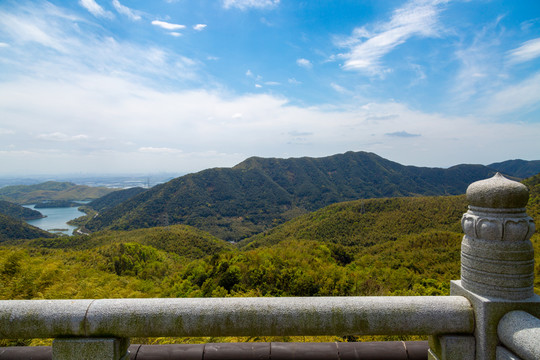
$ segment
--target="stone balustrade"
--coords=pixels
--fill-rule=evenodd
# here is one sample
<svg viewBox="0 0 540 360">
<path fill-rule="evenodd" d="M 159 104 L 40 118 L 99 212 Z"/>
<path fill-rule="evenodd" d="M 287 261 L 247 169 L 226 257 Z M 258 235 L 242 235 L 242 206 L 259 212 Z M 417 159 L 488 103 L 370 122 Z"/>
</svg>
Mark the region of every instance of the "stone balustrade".
<svg viewBox="0 0 540 360">
<path fill-rule="evenodd" d="M 57 360 L 103 359 L 108 360 L 128 359 L 129 337 L 190 336 L 356 335 L 430 335 L 428 358 L 432 360 L 540 360 L 540 296 L 534 294 L 534 253 L 530 239 L 535 230 L 535 223 L 525 212 L 529 194 L 525 186 L 497 174 L 492 178 L 471 184 L 466 192 L 470 205 L 461 222 L 465 234 L 462 241 L 461 280 L 451 281 L 451 296 L 433 297 L 347 297 L 259 298 L 149 299 L 39 300 L 0 301 L 0 338 L 56 338 L 53 344 L 53 358 Z"/>
<path fill-rule="evenodd" d="M 77 337 L 97 337 L 110 336 L 119 338 L 180 336 L 185 337 L 210 336 L 243 336 L 352 335 L 402 334 L 423 335 L 442 333 L 472 333 L 474 329 L 474 318 L 472 308 L 466 299 L 459 296 L 437 297 L 337 297 L 259 298 L 115 299 L 91 300 L 40 300 L 0 301 L 0 338 L 49 338 L 70 336 Z"/>
<path fill-rule="evenodd" d="M 501 343 L 520 357 L 525 360 L 536 360 L 540 359 L 540 319 L 537 318 L 523 311 L 512 311 L 503 316 L 498 325 L 498 335 Z M 513 355 L 506 349 L 500 346 L 497 348 L 498 358 L 507 359 L 511 359 Z"/>
</svg>

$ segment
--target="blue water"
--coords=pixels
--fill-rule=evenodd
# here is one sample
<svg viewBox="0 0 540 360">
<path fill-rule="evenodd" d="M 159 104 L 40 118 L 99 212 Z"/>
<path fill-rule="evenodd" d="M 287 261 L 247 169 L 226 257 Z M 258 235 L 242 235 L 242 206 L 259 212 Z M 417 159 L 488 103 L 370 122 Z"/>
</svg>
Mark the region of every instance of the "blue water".
<svg viewBox="0 0 540 360">
<path fill-rule="evenodd" d="M 83 212 L 79 211 L 77 207 L 66 207 L 64 208 L 45 208 L 35 209 L 46 216 L 45 218 L 25 221 L 29 224 L 47 231 L 50 231 L 56 233 L 62 233 L 70 236 L 76 228 L 75 226 L 68 225 L 67 222 L 78 217 L 85 215 Z M 34 209 L 33 205 L 25 205 L 26 208 Z M 54 230 L 52 229 L 63 229 L 62 231 Z"/>
</svg>

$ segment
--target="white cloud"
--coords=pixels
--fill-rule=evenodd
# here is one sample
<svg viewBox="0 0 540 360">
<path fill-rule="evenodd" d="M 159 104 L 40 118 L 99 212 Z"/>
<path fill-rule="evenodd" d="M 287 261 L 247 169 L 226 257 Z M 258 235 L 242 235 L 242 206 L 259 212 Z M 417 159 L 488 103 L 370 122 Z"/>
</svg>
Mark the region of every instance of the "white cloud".
<svg viewBox="0 0 540 360">
<path fill-rule="evenodd" d="M 0 135 L 10 135 L 16 133 L 12 130 L 3 128 L 0 128 Z"/>
<path fill-rule="evenodd" d="M 381 58 L 398 46 L 415 36 L 428 37 L 438 36 L 438 15 L 441 10 L 439 5 L 448 2 L 440 0 L 412 0 L 401 8 L 395 10 L 390 20 L 386 22 L 374 25 L 372 30 L 365 27 L 356 28 L 350 37 L 338 42 L 338 46 L 350 48 L 350 52 L 339 55 L 345 59 L 344 70 L 358 70 L 373 74 L 382 72 Z"/>
<path fill-rule="evenodd" d="M 303 83 L 294 78 L 289 78 L 288 81 L 289 84 L 294 85 L 299 85 Z"/>
<path fill-rule="evenodd" d="M 0 42 L 0 48 L 7 47 L 11 46 L 10 45 L 6 43 L 2 42 Z"/>
<path fill-rule="evenodd" d="M 3 64 L 4 70 L 14 74 L 20 74 L 69 81 L 67 77 L 83 75 L 89 72 L 105 74 L 113 74 L 120 77 L 138 78 L 139 80 L 151 81 L 161 85 L 164 80 L 168 81 L 173 80 L 191 81 L 197 78 L 198 63 L 176 52 L 155 46 L 147 46 L 128 41 L 117 40 L 97 26 L 95 32 L 80 31 L 78 24 L 88 22 L 66 10 L 48 3 L 41 6 L 28 5 L 19 7 L 10 11 L 2 11 L 0 18 L 0 31 L 7 42 L 11 44 L 12 61 Z"/>
<path fill-rule="evenodd" d="M 486 104 L 483 112 L 494 115 L 503 115 L 524 110 L 526 111 L 535 108 L 540 108 L 540 71 L 532 76 L 515 85 L 509 86 L 489 97 L 485 101 Z"/>
<path fill-rule="evenodd" d="M 123 5 L 118 1 L 120 0 L 113 0 L 112 3 L 118 13 L 119 13 L 126 16 L 132 20 L 136 21 L 141 19 L 141 16 L 131 9 Z"/>
<path fill-rule="evenodd" d="M 61 171 L 66 164 L 74 171 L 128 172 L 133 171 L 185 171 L 200 170 L 213 166 L 231 166 L 251 155 L 278 157 L 328 155 L 351 150 L 366 150 L 401 163 L 429 166 L 448 166 L 464 162 L 502 161 L 512 156 L 536 158 L 538 149 L 537 140 L 540 135 L 540 124 L 485 123 L 472 117 L 452 117 L 415 111 L 402 104 L 393 103 L 351 104 L 339 107 L 306 107 L 291 105 L 286 98 L 264 94 L 235 95 L 225 92 L 205 90 L 175 91 L 159 91 L 134 81 L 89 73 L 83 76 L 68 76 L 71 81 L 58 82 L 54 79 L 28 78 L 25 82 L 0 82 L 0 127 L 16 131 L 9 140 L 19 150 L 34 151 L 36 156 L 10 155 L 2 159 L 4 166 L 17 167 L 19 163 L 38 168 L 47 166 L 50 171 Z M 493 143 L 499 144 L 496 149 L 480 152 L 471 159 L 471 154 L 476 147 L 492 148 Z M 309 133 L 309 137 L 300 142 L 290 134 Z M 423 134 L 416 137 L 404 137 L 405 133 L 395 133 L 405 129 L 408 134 Z M 42 134 L 37 142 L 36 135 L 25 138 L 24 134 Z M 479 158 L 481 153 L 489 154 L 489 159 Z M 199 154 L 211 152 L 205 157 Z M 403 135 L 390 137 L 386 134 Z"/>
<path fill-rule="evenodd" d="M 237 8 L 243 10 L 250 8 L 271 8 L 277 6 L 280 2 L 280 0 L 223 0 L 223 7 L 227 9 L 232 8 Z"/>
<path fill-rule="evenodd" d="M 38 139 L 50 141 L 60 141 L 58 142 L 74 141 L 87 140 L 89 137 L 86 135 L 81 134 L 77 135 L 68 135 L 61 132 L 56 132 L 52 133 L 48 133 L 40 134 L 37 137 Z"/>
<path fill-rule="evenodd" d="M 160 27 L 167 30 L 179 30 L 184 29 L 187 27 L 185 25 L 175 24 L 157 20 L 155 20 L 151 22 L 153 26 L 154 25 Z"/>
<path fill-rule="evenodd" d="M 183 153 L 183 151 L 179 149 L 172 148 L 156 147 L 142 147 L 138 149 L 139 152 L 148 153 L 175 154 L 179 154 Z"/>
<path fill-rule="evenodd" d="M 308 69 L 311 69 L 313 65 L 312 64 L 310 61 L 304 58 L 300 58 L 299 60 L 298 58 L 296 62 L 298 66 Z"/>
<path fill-rule="evenodd" d="M 200 31 L 204 30 L 207 26 L 206 24 L 197 24 L 193 26 L 194 31 L 195 30 Z"/>
<path fill-rule="evenodd" d="M 14 48 L 31 44 L 38 44 L 60 52 L 66 52 L 70 42 L 67 38 L 63 36 L 63 29 L 55 22 L 50 21 L 49 17 L 55 18 L 54 10 L 49 7 L 40 8 L 22 7 L 19 13 L 15 13 L 3 12 L 0 17 L 0 31 L 2 31 L 13 40 L 12 42 Z M 77 19 L 63 14 L 58 18 L 61 20 L 76 21 Z"/>
<path fill-rule="evenodd" d="M 85 8 L 92 14 L 97 17 L 112 18 L 115 16 L 109 11 L 104 10 L 99 4 L 97 4 L 95 0 L 79 0 L 79 4 Z"/>
<path fill-rule="evenodd" d="M 540 38 L 536 38 L 525 42 L 519 47 L 510 51 L 508 55 L 510 63 L 520 63 L 529 61 L 534 59 L 540 57 Z"/>
<path fill-rule="evenodd" d="M 350 93 L 349 92 L 347 89 L 340 85 L 335 83 L 331 83 L 330 85 L 336 92 L 344 94 Z"/>
</svg>

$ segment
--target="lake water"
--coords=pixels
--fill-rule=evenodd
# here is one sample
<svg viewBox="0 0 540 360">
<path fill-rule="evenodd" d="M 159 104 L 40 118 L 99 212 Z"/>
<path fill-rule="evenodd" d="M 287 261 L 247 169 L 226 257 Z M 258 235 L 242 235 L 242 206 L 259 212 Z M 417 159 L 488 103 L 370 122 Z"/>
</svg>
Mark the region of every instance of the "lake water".
<svg viewBox="0 0 540 360">
<path fill-rule="evenodd" d="M 70 236 L 76 228 L 75 226 L 68 225 L 67 222 L 78 217 L 85 215 L 83 212 L 79 211 L 77 207 L 53 208 L 44 208 L 34 209 L 34 205 L 25 205 L 25 207 L 36 210 L 46 216 L 45 218 L 25 221 L 29 224 L 47 231 L 50 231 L 56 233 L 62 233 Z M 62 229 L 62 231 L 56 230 L 57 229 Z"/>
</svg>

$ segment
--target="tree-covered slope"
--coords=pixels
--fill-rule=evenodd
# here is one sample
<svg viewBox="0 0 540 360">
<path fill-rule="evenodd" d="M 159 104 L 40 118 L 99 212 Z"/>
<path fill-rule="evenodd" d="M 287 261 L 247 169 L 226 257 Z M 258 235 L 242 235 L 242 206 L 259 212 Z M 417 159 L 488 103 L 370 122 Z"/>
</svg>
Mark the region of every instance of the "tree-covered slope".
<svg viewBox="0 0 540 360">
<path fill-rule="evenodd" d="M 242 243 L 235 248 L 201 231 L 182 226 L 124 231 L 104 231 L 87 236 L 19 241 L 0 244 L 0 298 L 84 298 L 131 297 L 288 296 L 407 295 L 449 295 L 449 281 L 460 277 L 461 216 L 467 210 L 464 196 L 437 197 L 385 198 L 335 204 L 291 221 Z M 538 211 L 540 176 L 525 181 L 532 192 L 527 211 L 538 223 L 540 218 Z M 540 236 L 536 233 L 532 239 L 538 265 L 540 258 Z M 536 265 L 536 290 L 540 285 L 540 266 Z"/>
<path fill-rule="evenodd" d="M 249 249 L 265 246 L 270 246 L 286 240 L 311 240 L 354 248 L 367 247 L 389 241 L 393 241 L 405 235 L 416 234 L 432 230 L 461 233 L 460 220 L 463 213 L 467 211 L 467 203 L 464 195 L 458 196 L 422 197 L 408 197 L 359 200 L 334 204 L 311 213 L 301 216 L 265 232 L 244 240 L 239 243 L 240 248 Z"/>
<path fill-rule="evenodd" d="M 515 177 L 523 179 L 528 178 L 540 173 L 540 160 L 529 161 L 518 159 L 514 160 L 509 160 L 502 162 L 494 163 L 487 166 L 498 171 L 499 172 L 511 175 Z"/>
<path fill-rule="evenodd" d="M 38 211 L 24 207 L 20 205 L 6 201 L 0 200 L 0 213 L 17 219 L 23 220 L 27 220 L 38 219 L 43 218 L 43 214 Z"/>
<path fill-rule="evenodd" d="M 33 185 L 20 185 L 8 186 L 0 188 L 0 200 L 8 201 L 20 204 L 32 204 L 38 202 L 50 200 L 85 200 L 96 199 L 116 190 L 103 187 L 91 187 L 84 185 L 78 185 L 67 182 L 58 182 L 50 181 L 44 183 Z"/>
<path fill-rule="evenodd" d="M 308 211 L 312 211 L 333 203 L 364 198 L 427 195 L 441 195 L 462 194 L 471 182 L 494 175 L 493 170 L 481 165 L 460 165 L 447 169 L 404 166 L 371 153 L 359 152 L 349 152 L 324 158 L 272 159 L 250 158 L 232 168 L 210 169 L 171 180 L 101 213 L 85 226 L 93 231 L 109 228 L 123 230 L 179 223 L 195 226 L 225 240 L 239 240 L 253 235 Z"/>
<path fill-rule="evenodd" d="M 5 241 L 17 239 L 32 239 L 42 237 L 49 238 L 55 236 L 48 232 L 27 224 L 27 223 L 22 220 L 11 217 L 0 213 L 0 243 Z"/>
<path fill-rule="evenodd" d="M 25 246 L 52 249 L 89 250 L 110 245 L 117 245 L 123 243 L 137 243 L 153 247 L 160 250 L 175 254 L 183 258 L 192 259 L 202 258 L 206 256 L 233 249 L 232 245 L 205 232 L 189 226 L 181 225 L 173 225 L 175 226 L 141 229 L 126 231 L 107 231 L 97 232 L 90 235 L 80 235 L 68 237 L 61 237 L 53 239 L 37 239 L 24 242 Z"/>
<path fill-rule="evenodd" d="M 112 192 L 97 199 L 93 200 L 89 203 L 85 205 L 94 210 L 99 212 L 109 208 L 111 208 L 141 193 L 147 190 L 140 187 L 134 187 L 132 188 L 124 189 Z"/>
</svg>

